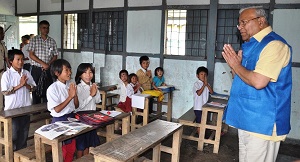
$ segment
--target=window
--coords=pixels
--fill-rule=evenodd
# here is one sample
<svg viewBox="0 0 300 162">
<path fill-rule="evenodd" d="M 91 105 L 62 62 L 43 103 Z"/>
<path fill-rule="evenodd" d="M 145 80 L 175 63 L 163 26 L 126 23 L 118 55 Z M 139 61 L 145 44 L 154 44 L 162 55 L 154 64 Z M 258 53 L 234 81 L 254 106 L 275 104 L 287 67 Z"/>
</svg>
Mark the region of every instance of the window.
<svg viewBox="0 0 300 162">
<path fill-rule="evenodd" d="M 79 13 L 77 14 L 65 14 L 64 17 L 64 39 L 63 48 L 66 49 L 70 49 L 89 48 L 93 48 L 93 46 L 90 46 L 89 38 L 88 27 L 88 14 L 86 13 Z"/>
<path fill-rule="evenodd" d="M 95 40 L 95 50 L 99 50 L 112 51 L 122 52 L 123 50 L 123 43 L 124 23 L 124 12 L 122 11 L 116 11 L 112 12 L 95 12 L 93 15 L 94 26 Z"/>
<path fill-rule="evenodd" d="M 170 55 L 182 55 L 195 56 L 199 56 L 206 57 L 206 48 L 207 32 L 208 14 L 208 10 L 168 10 L 168 14 L 166 34 L 165 54 Z"/>
<path fill-rule="evenodd" d="M 165 49 L 165 54 L 174 55 L 184 55 L 185 53 L 185 46 L 186 18 L 186 10 L 168 10 L 167 13 L 168 17 L 167 24 L 167 33 Z"/>
<path fill-rule="evenodd" d="M 218 13 L 217 29 L 216 42 L 216 58 L 223 58 L 221 53 L 223 50 L 224 43 L 225 44 L 226 44 L 230 43 L 237 52 L 240 48 L 241 43 L 241 39 L 239 31 L 236 26 L 238 24 L 239 10 L 219 10 Z"/>
<path fill-rule="evenodd" d="M 77 49 L 77 23 L 78 17 L 77 19 L 77 14 L 65 14 L 64 17 L 64 44 L 63 48 L 66 49 Z"/>
<path fill-rule="evenodd" d="M 89 21 L 88 13 L 78 13 L 77 16 L 78 20 L 77 21 L 78 31 L 77 35 L 78 45 L 82 48 L 93 48 L 93 33 L 90 31 L 89 33 L 88 24 L 88 19 Z"/>
</svg>

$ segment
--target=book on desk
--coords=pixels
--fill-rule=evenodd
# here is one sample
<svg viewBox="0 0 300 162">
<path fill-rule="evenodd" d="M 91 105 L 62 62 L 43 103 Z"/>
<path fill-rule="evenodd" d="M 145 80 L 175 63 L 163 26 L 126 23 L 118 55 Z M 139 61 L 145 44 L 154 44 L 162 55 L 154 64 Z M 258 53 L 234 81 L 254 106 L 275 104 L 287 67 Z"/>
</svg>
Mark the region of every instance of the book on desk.
<svg viewBox="0 0 300 162">
<path fill-rule="evenodd" d="M 75 134 L 91 126 L 80 122 L 68 121 L 57 121 L 57 122 L 42 126 L 35 131 L 35 133 L 37 133 L 51 140 L 63 134 L 68 135 Z"/>
</svg>

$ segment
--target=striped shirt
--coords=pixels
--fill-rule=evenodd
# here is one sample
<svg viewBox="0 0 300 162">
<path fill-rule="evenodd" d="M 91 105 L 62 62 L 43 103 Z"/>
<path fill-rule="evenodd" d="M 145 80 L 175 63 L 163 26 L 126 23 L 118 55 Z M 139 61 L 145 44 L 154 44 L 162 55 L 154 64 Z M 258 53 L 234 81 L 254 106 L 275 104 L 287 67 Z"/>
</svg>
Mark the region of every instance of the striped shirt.
<svg viewBox="0 0 300 162">
<path fill-rule="evenodd" d="M 51 60 L 54 55 L 58 55 L 58 52 L 56 43 L 54 39 L 48 36 L 46 40 L 43 40 L 41 36 L 39 35 L 38 35 L 31 39 L 31 40 L 28 47 L 28 51 L 32 51 L 39 59 L 46 63 L 47 63 Z M 39 67 L 43 67 L 40 64 L 32 60 L 31 59 L 31 64 Z"/>
</svg>

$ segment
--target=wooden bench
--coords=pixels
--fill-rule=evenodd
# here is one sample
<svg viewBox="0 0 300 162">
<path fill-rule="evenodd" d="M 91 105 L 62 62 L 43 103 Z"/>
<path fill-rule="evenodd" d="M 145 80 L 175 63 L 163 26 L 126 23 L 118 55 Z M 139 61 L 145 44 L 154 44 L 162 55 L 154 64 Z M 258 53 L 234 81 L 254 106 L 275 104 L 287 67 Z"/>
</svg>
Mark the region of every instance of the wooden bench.
<svg viewBox="0 0 300 162">
<path fill-rule="evenodd" d="M 196 131 L 197 133 L 197 128 L 200 128 L 201 126 L 201 124 L 200 123 L 196 123 L 195 120 L 196 116 L 195 116 L 193 108 L 192 108 L 189 110 L 182 116 L 178 119 L 178 122 L 181 124 L 192 127 L 194 128 L 190 135 L 183 134 L 182 137 L 183 138 L 189 140 L 197 141 L 198 143 L 199 139 L 199 134 L 198 137 L 195 137 Z"/>
<path fill-rule="evenodd" d="M 215 106 L 211 106 L 207 104 L 204 104 L 202 108 L 202 112 L 201 123 L 197 123 L 193 121 L 195 121 L 195 116 L 192 108 L 185 114 L 181 117 L 179 119 L 179 123 L 183 124 L 184 125 L 193 127 L 198 128 L 200 128 L 200 133 L 198 137 L 195 137 L 196 129 L 189 135 L 183 135 L 182 138 L 190 140 L 197 141 L 198 143 L 198 150 L 203 151 L 203 148 L 205 144 L 212 144 L 214 145 L 213 149 L 213 153 L 218 153 L 219 149 L 220 140 L 222 127 L 222 120 L 224 109 L 224 108 L 217 107 Z M 212 99 L 212 101 L 223 103 L 227 103 L 227 100 L 216 99 Z M 211 133 L 208 139 L 205 138 L 205 134 L 207 129 L 211 130 Z M 212 113 L 213 114 L 213 118 L 211 122 L 208 119 L 208 113 Z"/>
<path fill-rule="evenodd" d="M 169 121 L 156 120 L 144 126 L 110 142 L 101 145 L 91 149 L 91 153 L 94 155 L 95 161 L 108 162 L 121 162 L 130 161 L 136 159 L 140 155 L 149 149 L 153 148 L 153 157 L 152 161 L 156 162 L 160 161 L 160 157 L 161 151 L 168 153 L 172 155 L 172 162 L 179 162 L 180 153 L 180 149 L 182 133 L 182 125 L 178 123 L 168 122 Z M 165 146 L 161 145 L 162 141 L 173 134 L 172 148 Z"/>
<path fill-rule="evenodd" d="M 30 145 L 32 146 L 29 146 L 25 148 L 14 152 L 14 162 L 35 162 L 36 160 L 35 149 L 34 145 Z M 48 144 L 45 148 L 46 153 L 51 152 L 51 148 Z"/>
<path fill-rule="evenodd" d="M 101 110 L 107 110 L 108 107 L 111 108 L 117 104 L 113 104 L 113 98 L 116 98 L 120 95 L 113 93 L 109 93 L 107 92 L 112 91 L 116 89 L 117 89 L 116 85 L 109 85 L 111 86 L 106 86 L 100 87 L 98 88 L 100 92 L 101 96 L 101 103 L 96 105 L 97 108 Z M 108 100 L 108 104 L 107 102 Z"/>
<path fill-rule="evenodd" d="M 134 129 L 142 127 L 144 126 L 150 122 L 156 120 L 156 119 L 160 119 L 165 112 L 158 112 L 157 110 L 156 114 L 151 116 L 149 113 L 149 99 L 153 98 L 152 96 L 149 96 L 145 97 L 144 105 L 144 109 L 140 109 L 135 107 L 132 107 L 131 127 L 131 131 L 136 130 Z M 141 116 L 144 122 L 137 124 L 137 117 L 138 117 Z"/>
<path fill-rule="evenodd" d="M 72 161 L 74 162 L 94 162 L 94 156 L 91 154 L 87 154 L 89 155 L 82 156 L 82 157 L 75 160 Z"/>
</svg>

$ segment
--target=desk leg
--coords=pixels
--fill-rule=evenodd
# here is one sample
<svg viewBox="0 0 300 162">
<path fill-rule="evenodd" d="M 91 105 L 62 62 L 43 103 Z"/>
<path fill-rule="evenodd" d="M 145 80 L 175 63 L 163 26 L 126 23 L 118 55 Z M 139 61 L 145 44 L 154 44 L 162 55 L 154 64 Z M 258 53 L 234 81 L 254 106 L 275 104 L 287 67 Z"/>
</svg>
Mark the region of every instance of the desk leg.
<svg viewBox="0 0 300 162">
<path fill-rule="evenodd" d="M 5 155 L 5 159 L 9 162 L 13 162 L 13 150 L 12 133 L 12 119 L 10 118 L 8 118 L 3 120 L 4 136 Z M 2 152 L 1 153 L 2 155 Z"/>
<path fill-rule="evenodd" d="M 106 142 L 108 142 L 112 141 L 114 137 L 113 138 L 114 134 L 114 123 L 112 124 L 110 124 L 106 126 Z"/>
<path fill-rule="evenodd" d="M 133 106 L 132 110 L 131 123 L 131 131 L 135 130 L 136 128 L 136 120 L 137 114 L 136 116 L 137 108 L 134 108 Z"/>
<path fill-rule="evenodd" d="M 168 95 L 168 104 L 167 117 L 167 121 L 171 121 L 172 119 L 172 92 L 169 92 Z"/>
<path fill-rule="evenodd" d="M 143 126 L 144 126 L 148 124 L 149 114 L 149 99 L 147 98 L 145 98 L 145 101 L 143 113 Z"/>
<path fill-rule="evenodd" d="M 202 114 L 200 126 L 200 132 L 198 144 L 198 150 L 203 151 L 204 142 L 206 127 L 208 110 L 207 112 L 206 109 L 202 109 Z"/>
<path fill-rule="evenodd" d="M 52 157 L 54 162 L 63 162 L 62 147 L 62 142 L 54 141 L 53 140 L 52 147 Z"/>
<path fill-rule="evenodd" d="M 130 132 L 130 116 L 126 116 L 128 117 L 122 118 L 122 135 L 124 135 Z"/>
<path fill-rule="evenodd" d="M 152 161 L 155 162 L 160 162 L 161 151 L 160 150 L 161 143 L 158 144 L 158 145 L 153 148 L 153 154 Z"/>
<path fill-rule="evenodd" d="M 106 110 L 106 97 L 107 93 L 105 91 L 102 96 L 102 110 Z"/>
<path fill-rule="evenodd" d="M 170 161 L 175 162 L 179 162 L 180 154 L 180 149 L 182 138 L 183 127 L 180 128 L 180 129 L 173 134 L 172 152 L 172 160 Z"/>
<path fill-rule="evenodd" d="M 43 143 L 42 142 L 41 138 L 37 136 L 34 137 L 35 151 L 36 157 L 36 161 L 41 162 L 46 162 L 45 153 L 45 148 Z"/>
</svg>

